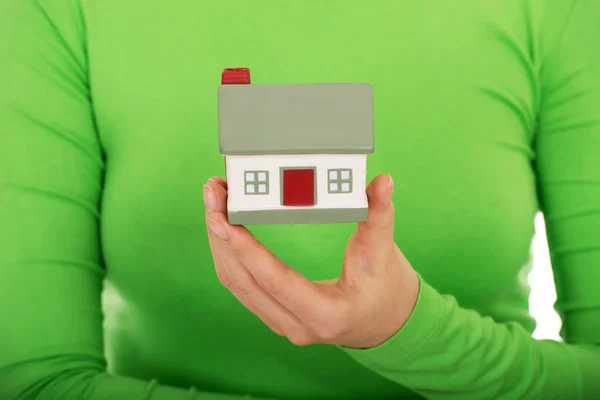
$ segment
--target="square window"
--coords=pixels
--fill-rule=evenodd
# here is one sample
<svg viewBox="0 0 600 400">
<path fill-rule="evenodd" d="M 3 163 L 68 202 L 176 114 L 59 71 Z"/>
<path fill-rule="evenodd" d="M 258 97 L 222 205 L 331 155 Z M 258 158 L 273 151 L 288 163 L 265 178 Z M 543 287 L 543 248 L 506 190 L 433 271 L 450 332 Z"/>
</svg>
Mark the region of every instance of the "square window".
<svg viewBox="0 0 600 400">
<path fill-rule="evenodd" d="M 244 185 L 245 191 L 243 192 L 247 195 L 269 195 L 269 171 L 265 170 L 248 170 L 244 172 Z"/>
<path fill-rule="evenodd" d="M 347 168 L 343 169 L 342 168 L 338 169 L 328 169 L 328 192 L 333 194 L 346 193 L 352 193 L 352 184 L 353 178 L 352 173 L 352 169 Z"/>
</svg>

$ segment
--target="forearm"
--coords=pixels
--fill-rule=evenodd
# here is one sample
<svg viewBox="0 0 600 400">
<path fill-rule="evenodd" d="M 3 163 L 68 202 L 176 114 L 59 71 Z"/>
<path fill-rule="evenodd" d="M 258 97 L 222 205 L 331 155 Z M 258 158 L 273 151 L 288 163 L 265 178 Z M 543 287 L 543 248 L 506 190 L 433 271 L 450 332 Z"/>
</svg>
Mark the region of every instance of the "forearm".
<svg viewBox="0 0 600 400">
<path fill-rule="evenodd" d="M 267 400 L 262 398 L 241 395 L 213 393 L 201 391 L 194 388 L 185 389 L 163 385 L 155 380 L 150 382 L 132 378 L 112 376 L 103 370 L 96 360 L 79 358 L 75 356 L 62 356 L 33 361 L 0 369 L 0 398 L 4 400 L 58 400 L 113 400 L 117 399 L 140 400 Z"/>
<path fill-rule="evenodd" d="M 600 383 L 590 378 L 593 371 L 600 371 L 600 353 L 585 348 L 558 342 L 534 340 L 529 333 L 518 324 L 501 324 L 488 317 L 482 317 L 476 312 L 459 307 L 452 297 L 441 295 L 423 281 L 418 303 L 411 318 L 402 330 L 387 342 L 377 348 L 366 350 L 349 350 L 350 354 L 360 362 L 377 372 L 411 389 L 429 399 L 512 399 L 516 398 L 539 399 L 564 398 L 579 399 L 600 393 Z"/>
</svg>

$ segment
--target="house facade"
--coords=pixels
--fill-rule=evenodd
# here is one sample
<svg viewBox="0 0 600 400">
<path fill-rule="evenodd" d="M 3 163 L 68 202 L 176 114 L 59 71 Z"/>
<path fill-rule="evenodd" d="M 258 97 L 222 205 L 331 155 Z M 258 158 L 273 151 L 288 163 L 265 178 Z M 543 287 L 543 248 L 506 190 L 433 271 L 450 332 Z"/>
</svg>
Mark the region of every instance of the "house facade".
<svg viewBox="0 0 600 400">
<path fill-rule="evenodd" d="M 366 181 L 367 155 L 374 150 L 372 88 L 367 84 L 334 84 L 284 84 L 280 85 L 248 84 L 225 84 L 220 86 L 218 95 L 220 152 L 225 156 L 228 187 L 228 217 L 231 224 L 313 223 L 356 222 L 365 220 L 367 215 Z"/>
</svg>

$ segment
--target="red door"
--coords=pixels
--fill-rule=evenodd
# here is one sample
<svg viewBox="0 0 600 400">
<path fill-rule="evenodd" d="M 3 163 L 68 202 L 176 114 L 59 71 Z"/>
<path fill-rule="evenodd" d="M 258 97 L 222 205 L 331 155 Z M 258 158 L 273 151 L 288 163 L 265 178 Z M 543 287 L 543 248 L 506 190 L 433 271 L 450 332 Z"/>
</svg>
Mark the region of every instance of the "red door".
<svg viewBox="0 0 600 400">
<path fill-rule="evenodd" d="M 312 169 L 284 169 L 283 174 L 283 188 L 282 192 L 283 198 L 281 203 L 285 206 L 315 206 L 315 170 L 311 168 Z"/>
</svg>

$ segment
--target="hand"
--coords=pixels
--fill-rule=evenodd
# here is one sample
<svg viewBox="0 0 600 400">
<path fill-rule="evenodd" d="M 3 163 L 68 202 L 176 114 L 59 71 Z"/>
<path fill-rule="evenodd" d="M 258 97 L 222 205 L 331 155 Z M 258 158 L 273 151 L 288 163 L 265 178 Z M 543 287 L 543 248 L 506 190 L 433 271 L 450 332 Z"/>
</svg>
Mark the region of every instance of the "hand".
<svg viewBox="0 0 600 400">
<path fill-rule="evenodd" d="M 210 244 L 219 280 L 232 294 L 276 333 L 285 336 L 294 344 L 303 345 L 319 343 L 332 344 L 355 348 L 370 348 L 383 343 L 401 329 L 415 306 L 419 288 L 418 277 L 394 241 L 394 206 L 391 199 L 393 184 L 390 175 L 379 175 L 368 186 L 369 211 L 367 221 L 358 224 L 346 247 L 341 277 L 337 280 L 324 282 L 312 282 L 297 271 L 284 263 L 264 246 L 245 227 L 229 225 L 226 216 L 227 184 L 220 178 L 211 178 L 204 187 L 204 199 L 207 213 L 206 218 Z"/>
</svg>

